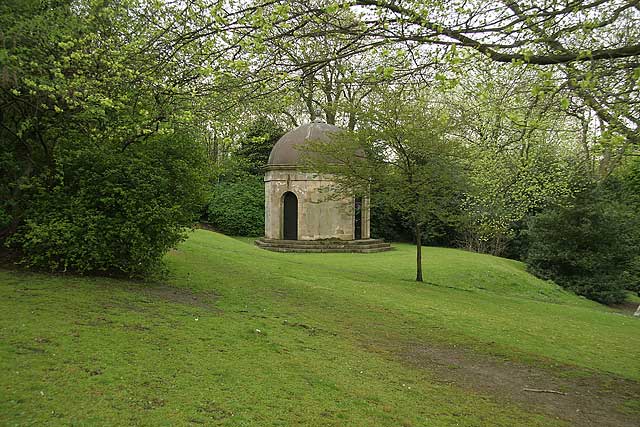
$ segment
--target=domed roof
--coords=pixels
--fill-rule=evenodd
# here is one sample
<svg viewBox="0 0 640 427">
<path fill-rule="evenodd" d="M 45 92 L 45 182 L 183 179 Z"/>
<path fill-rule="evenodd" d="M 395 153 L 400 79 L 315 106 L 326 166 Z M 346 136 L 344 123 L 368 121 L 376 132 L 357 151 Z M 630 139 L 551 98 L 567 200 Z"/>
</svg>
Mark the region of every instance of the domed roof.
<svg viewBox="0 0 640 427">
<path fill-rule="evenodd" d="M 308 141 L 315 141 L 330 142 L 333 137 L 338 133 L 343 132 L 341 128 L 322 122 L 314 121 L 314 122 L 302 125 L 290 131 L 281 137 L 274 146 L 270 154 L 268 161 L 268 166 L 295 166 L 299 164 L 303 153 L 302 146 Z"/>
</svg>

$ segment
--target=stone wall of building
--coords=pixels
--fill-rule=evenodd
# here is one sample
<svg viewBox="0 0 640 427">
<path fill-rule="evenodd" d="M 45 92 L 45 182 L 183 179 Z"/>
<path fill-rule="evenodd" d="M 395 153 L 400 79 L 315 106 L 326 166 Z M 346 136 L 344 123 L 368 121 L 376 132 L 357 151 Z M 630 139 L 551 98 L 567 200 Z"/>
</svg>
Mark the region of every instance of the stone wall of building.
<svg viewBox="0 0 640 427">
<path fill-rule="evenodd" d="M 335 238 L 345 240 L 354 240 L 354 226 L 355 222 L 354 201 L 352 197 L 335 200 L 330 198 L 331 177 L 297 171 L 294 167 L 268 170 L 265 175 L 265 237 L 271 239 L 283 239 L 283 195 L 289 191 L 295 194 L 298 200 L 298 240 L 314 240 Z M 362 239 L 370 238 L 370 217 L 368 200 L 364 199 L 362 210 Z"/>
</svg>

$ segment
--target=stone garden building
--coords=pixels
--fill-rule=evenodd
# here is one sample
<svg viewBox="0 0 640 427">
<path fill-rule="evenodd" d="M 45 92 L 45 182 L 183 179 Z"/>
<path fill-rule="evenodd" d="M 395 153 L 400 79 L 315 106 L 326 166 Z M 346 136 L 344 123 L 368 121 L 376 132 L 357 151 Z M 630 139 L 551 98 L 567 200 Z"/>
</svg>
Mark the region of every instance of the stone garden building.
<svg viewBox="0 0 640 427">
<path fill-rule="evenodd" d="M 370 239 L 370 214 L 368 197 L 330 197 L 332 181 L 330 175 L 324 175 L 303 171 L 301 167 L 301 160 L 304 154 L 301 148 L 307 141 L 320 141 L 324 143 L 331 143 L 332 138 L 341 131 L 339 127 L 316 121 L 299 127 L 283 135 L 274 146 L 270 155 L 264 180 L 265 184 L 265 237 L 256 241 L 257 245 L 265 249 L 284 252 L 376 252 L 389 249 L 389 245 L 381 240 Z"/>
</svg>

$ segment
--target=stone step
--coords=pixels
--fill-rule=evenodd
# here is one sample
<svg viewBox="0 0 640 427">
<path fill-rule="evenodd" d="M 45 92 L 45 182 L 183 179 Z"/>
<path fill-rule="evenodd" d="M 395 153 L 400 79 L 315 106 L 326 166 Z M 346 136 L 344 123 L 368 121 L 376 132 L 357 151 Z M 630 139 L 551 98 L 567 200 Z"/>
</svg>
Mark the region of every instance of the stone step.
<svg viewBox="0 0 640 427">
<path fill-rule="evenodd" d="M 266 250 L 277 252 L 319 253 L 369 253 L 386 251 L 391 249 L 390 244 L 385 242 L 381 239 L 368 239 L 347 241 L 335 240 L 309 241 L 287 240 L 279 240 L 262 238 L 255 241 L 257 246 Z"/>
<path fill-rule="evenodd" d="M 305 249 L 309 248 L 326 249 L 373 249 L 380 248 L 389 247 L 389 243 L 379 243 L 364 245 L 349 245 L 345 244 L 323 245 L 301 245 L 293 243 L 289 244 L 281 243 L 274 243 L 256 242 L 256 245 L 264 248 L 271 247 L 279 247 L 294 248 Z"/>
<path fill-rule="evenodd" d="M 306 248 L 275 247 L 261 247 L 262 249 L 267 250 L 274 252 L 289 253 L 371 253 L 382 252 L 386 251 L 391 250 L 391 246 L 387 247 L 384 247 L 368 249 L 360 248 L 314 248 L 310 247 Z"/>
<path fill-rule="evenodd" d="M 313 247 L 328 245 L 326 246 L 343 245 L 355 246 L 385 243 L 383 239 L 372 239 L 350 240 L 329 239 L 325 240 L 282 240 L 261 238 L 256 241 L 267 244 L 290 244 L 310 246 L 315 246 Z"/>
</svg>

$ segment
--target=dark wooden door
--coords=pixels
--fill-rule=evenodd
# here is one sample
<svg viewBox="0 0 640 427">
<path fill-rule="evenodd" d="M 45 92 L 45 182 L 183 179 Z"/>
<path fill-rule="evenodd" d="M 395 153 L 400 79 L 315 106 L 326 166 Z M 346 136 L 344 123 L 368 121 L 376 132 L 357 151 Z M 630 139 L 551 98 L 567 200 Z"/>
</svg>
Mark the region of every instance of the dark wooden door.
<svg viewBox="0 0 640 427">
<path fill-rule="evenodd" d="M 283 222 L 283 239 L 288 240 L 298 240 L 298 204 L 297 197 L 291 192 L 286 192 L 283 201 L 284 202 L 283 211 L 284 215 Z"/>
<path fill-rule="evenodd" d="M 355 200 L 354 213 L 355 211 L 354 232 L 354 238 L 357 240 L 362 239 L 362 198 L 358 196 Z"/>
</svg>

